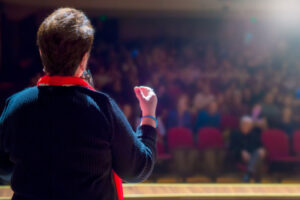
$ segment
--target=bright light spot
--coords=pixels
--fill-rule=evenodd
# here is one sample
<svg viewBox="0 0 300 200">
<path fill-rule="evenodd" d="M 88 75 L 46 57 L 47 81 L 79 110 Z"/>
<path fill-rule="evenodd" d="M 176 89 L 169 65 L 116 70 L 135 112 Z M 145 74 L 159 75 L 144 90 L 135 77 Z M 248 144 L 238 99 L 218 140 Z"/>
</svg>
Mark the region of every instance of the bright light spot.
<svg viewBox="0 0 300 200">
<path fill-rule="evenodd" d="M 278 25 L 282 25 L 288 27 L 293 26 L 299 26 L 300 24 L 300 0 L 275 0 L 271 1 L 270 9 L 272 13 L 272 17 Z"/>
</svg>

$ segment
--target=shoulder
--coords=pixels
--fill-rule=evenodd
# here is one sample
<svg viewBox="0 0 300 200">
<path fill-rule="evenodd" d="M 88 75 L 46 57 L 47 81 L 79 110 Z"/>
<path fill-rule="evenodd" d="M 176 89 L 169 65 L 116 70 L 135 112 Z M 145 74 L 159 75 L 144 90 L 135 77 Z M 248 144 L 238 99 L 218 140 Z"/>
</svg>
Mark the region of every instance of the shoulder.
<svg viewBox="0 0 300 200">
<path fill-rule="evenodd" d="M 184 116 L 187 117 L 191 117 L 191 113 L 189 111 L 185 111 Z"/>
<path fill-rule="evenodd" d="M 14 94 L 6 99 L 6 102 L 5 107 L 3 112 L 5 116 L 9 116 L 22 108 L 25 108 L 23 107 L 32 103 L 30 102 L 35 102 L 38 96 L 38 91 L 37 87 L 31 87 L 23 90 Z"/>
<path fill-rule="evenodd" d="M 100 106 L 102 106 L 108 104 L 111 98 L 109 95 L 100 91 L 92 90 L 88 88 L 79 86 L 75 86 L 77 87 L 73 87 L 75 94 L 72 95 L 75 95 L 78 99 L 79 97 L 80 101 L 85 103 L 86 104 L 96 104 Z"/>
<path fill-rule="evenodd" d="M 173 116 L 177 115 L 177 111 L 174 109 L 173 109 L 169 112 L 169 116 Z"/>
<path fill-rule="evenodd" d="M 36 86 L 32 87 L 30 87 L 23 90 L 14 94 L 7 99 L 7 103 L 17 105 L 22 105 L 30 102 L 35 100 L 38 96 L 38 90 Z"/>
<path fill-rule="evenodd" d="M 201 117 L 206 117 L 208 115 L 206 111 L 202 111 L 198 112 L 198 115 L 196 116 Z"/>
<path fill-rule="evenodd" d="M 86 95 L 86 99 L 89 103 L 90 104 L 95 104 L 99 106 L 103 111 L 107 111 L 108 112 L 116 107 L 117 107 L 117 103 L 111 98 L 109 94 L 99 91 L 88 89 L 89 88 L 80 87 L 79 91 L 85 95 Z"/>
<path fill-rule="evenodd" d="M 106 93 L 100 91 L 94 90 L 88 89 L 90 88 L 83 87 L 79 87 L 80 89 L 80 91 L 96 100 L 109 101 L 110 101 L 111 97 Z"/>
<path fill-rule="evenodd" d="M 234 131 L 229 135 L 233 138 L 241 137 L 242 135 L 242 133 L 241 132 L 236 130 L 237 131 Z"/>
</svg>

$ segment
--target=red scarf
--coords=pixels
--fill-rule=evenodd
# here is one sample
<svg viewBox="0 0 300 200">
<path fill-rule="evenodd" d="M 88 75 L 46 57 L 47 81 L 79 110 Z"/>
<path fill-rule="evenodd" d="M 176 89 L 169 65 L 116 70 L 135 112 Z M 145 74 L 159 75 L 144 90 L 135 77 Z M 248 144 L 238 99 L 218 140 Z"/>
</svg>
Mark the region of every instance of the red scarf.
<svg viewBox="0 0 300 200">
<path fill-rule="evenodd" d="M 83 79 L 78 77 L 64 76 L 51 76 L 45 75 L 38 80 L 37 86 L 44 86 L 48 85 L 49 86 L 66 86 L 77 85 L 89 88 L 90 89 L 95 91 L 95 89 L 84 80 Z M 122 180 L 118 177 L 116 173 L 113 172 L 113 175 L 117 193 L 118 197 L 119 200 L 124 200 L 123 195 Z"/>
</svg>

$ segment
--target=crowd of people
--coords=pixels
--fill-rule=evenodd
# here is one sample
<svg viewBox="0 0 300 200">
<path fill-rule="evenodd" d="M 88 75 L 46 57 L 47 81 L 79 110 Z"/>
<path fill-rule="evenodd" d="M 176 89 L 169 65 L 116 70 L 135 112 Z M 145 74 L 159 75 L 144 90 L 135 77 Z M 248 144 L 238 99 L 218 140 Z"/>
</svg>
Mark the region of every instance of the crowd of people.
<svg viewBox="0 0 300 200">
<path fill-rule="evenodd" d="M 230 45 L 214 44 L 207 44 L 193 41 L 184 43 L 160 42 L 153 44 L 138 43 L 128 47 L 120 45 L 96 45 L 90 60 L 90 68 L 93 74 L 96 89 L 107 92 L 117 100 L 133 127 L 137 126 L 140 118 L 132 90 L 135 85 L 143 84 L 154 88 L 159 98 L 159 105 L 157 113 L 159 121 L 159 131 L 162 137 L 163 146 L 167 149 L 167 139 L 168 130 L 175 127 L 185 127 L 193 131 L 195 136 L 200 129 L 206 127 L 213 127 L 221 130 L 227 140 L 226 143 L 228 151 L 232 151 L 233 157 L 249 164 L 248 168 L 253 168 L 267 155 L 260 141 L 260 132 L 271 128 L 283 130 L 292 141 L 293 132 L 300 128 L 300 109 L 299 90 L 300 60 L 293 56 L 290 49 L 281 44 L 276 48 L 266 48 L 262 51 L 260 47 L 241 45 L 234 48 Z M 231 126 L 229 130 L 222 126 L 222 116 L 229 116 L 237 122 L 235 127 Z M 247 175 L 244 180 L 249 180 Z M 242 136 L 248 135 L 249 131 L 251 136 Z"/>
<path fill-rule="evenodd" d="M 300 121 L 299 111 L 299 101 L 297 92 L 299 84 L 299 61 L 289 57 L 289 51 L 278 51 L 271 49 L 263 53 L 254 48 L 242 47 L 234 50 L 212 45 L 203 45 L 196 43 L 181 45 L 160 44 L 131 49 L 118 46 L 96 46 L 90 60 L 90 68 L 94 77 L 95 87 L 99 90 L 106 91 L 118 100 L 128 118 L 134 126 L 138 117 L 135 107 L 136 103 L 131 89 L 136 85 L 141 84 L 148 85 L 154 88 L 160 100 L 157 114 L 160 118 L 164 128 L 163 134 L 172 127 L 181 126 L 189 128 L 196 132 L 201 128 L 206 126 L 221 128 L 221 116 L 227 114 L 231 115 L 238 119 L 245 115 L 251 116 L 252 119 L 261 124 L 261 128 L 279 128 L 284 130 L 287 134 L 292 135 Z"/>
<path fill-rule="evenodd" d="M 128 43 L 116 43 L 110 44 L 106 42 L 96 40 L 90 56 L 89 67 L 92 73 L 95 89 L 106 92 L 116 99 L 134 129 L 138 125 L 141 116 L 133 90 L 135 85 L 146 85 L 154 88 L 159 100 L 157 113 L 158 121 L 158 129 L 162 138 L 163 146 L 168 150 L 166 139 L 169 129 L 176 127 L 185 127 L 193 131 L 195 136 L 200 129 L 206 127 L 213 127 L 221 130 L 227 140 L 226 145 L 228 151 L 234 151 L 233 155 L 249 163 L 250 168 L 261 159 L 251 159 L 251 157 L 264 158 L 266 153 L 257 136 L 252 136 L 270 128 L 282 129 L 292 139 L 293 132 L 300 128 L 300 89 L 300 60 L 293 50 L 289 48 L 290 40 L 277 41 L 274 45 L 259 46 L 246 44 L 234 44 L 233 40 L 225 44 L 222 39 L 210 42 L 187 40 L 179 40 L 163 39 L 155 42 L 141 41 L 136 41 Z M 236 126 L 228 130 L 222 126 L 222 117 L 228 115 L 236 120 Z M 30 78 L 29 85 L 34 85 L 42 73 L 38 73 Z M 244 144 L 248 147 L 239 146 L 239 140 L 252 141 L 254 144 Z M 27 59 L 20 61 L 21 69 L 28 64 Z M 251 132 L 251 140 L 240 135 L 247 134 Z M 35 66 L 35 71 L 39 71 L 42 66 Z"/>
</svg>

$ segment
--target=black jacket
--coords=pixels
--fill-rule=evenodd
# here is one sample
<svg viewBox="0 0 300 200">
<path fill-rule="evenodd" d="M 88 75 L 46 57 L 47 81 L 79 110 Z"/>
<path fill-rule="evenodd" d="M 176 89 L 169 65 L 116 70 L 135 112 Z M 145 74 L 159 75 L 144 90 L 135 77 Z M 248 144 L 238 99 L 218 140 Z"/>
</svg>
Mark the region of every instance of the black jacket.
<svg viewBox="0 0 300 200">
<path fill-rule="evenodd" d="M 261 134 L 259 130 L 257 129 L 253 129 L 253 130 L 248 133 L 249 134 L 244 134 L 240 131 L 233 132 L 231 135 L 230 140 L 230 144 L 229 148 L 230 152 L 234 159 L 239 160 L 241 159 L 241 152 L 244 150 L 250 153 L 252 153 L 263 146 L 261 139 Z"/>
<path fill-rule="evenodd" d="M 140 182 L 147 178 L 153 169 L 156 153 L 155 145 L 156 141 L 156 130 L 150 126 L 139 127 L 137 132 L 133 131 L 126 118 L 115 102 L 108 95 L 79 86 L 41 86 L 26 89 L 8 98 L 3 112 L 0 119 L 0 149 L 9 153 L 11 161 L 15 164 L 11 185 L 14 192 L 13 200 L 99 200 L 103 199 L 108 200 L 117 199 L 116 192 L 112 176 L 112 169 L 125 181 L 132 182 Z"/>
</svg>

